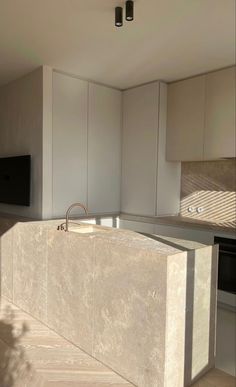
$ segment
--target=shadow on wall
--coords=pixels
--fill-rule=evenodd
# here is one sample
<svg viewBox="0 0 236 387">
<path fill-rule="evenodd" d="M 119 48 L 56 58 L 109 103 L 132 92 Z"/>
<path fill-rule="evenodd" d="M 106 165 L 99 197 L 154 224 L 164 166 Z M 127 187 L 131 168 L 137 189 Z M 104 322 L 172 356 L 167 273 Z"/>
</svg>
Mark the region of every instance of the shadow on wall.
<svg viewBox="0 0 236 387">
<path fill-rule="evenodd" d="M 180 213 L 183 216 L 219 223 L 223 223 L 230 227 L 235 227 L 236 223 L 236 160 L 217 160 L 219 161 L 197 162 L 188 162 L 182 163 L 181 184 L 181 208 Z M 191 212 L 188 211 L 188 207 L 201 207 L 205 210 L 199 213 L 195 211 Z"/>
<path fill-rule="evenodd" d="M 31 371 L 30 365 L 26 358 L 23 347 L 20 345 L 21 340 L 28 330 L 27 325 L 23 323 L 21 327 L 15 327 L 14 322 L 14 318 L 15 318 L 13 310 L 7 306 L 2 314 L 3 316 L 0 320 L 0 387 L 14 387 L 17 382 L 19 382 L 19 378 L 22 382 L 26 380 L 27 376 Z"/>
</svg>

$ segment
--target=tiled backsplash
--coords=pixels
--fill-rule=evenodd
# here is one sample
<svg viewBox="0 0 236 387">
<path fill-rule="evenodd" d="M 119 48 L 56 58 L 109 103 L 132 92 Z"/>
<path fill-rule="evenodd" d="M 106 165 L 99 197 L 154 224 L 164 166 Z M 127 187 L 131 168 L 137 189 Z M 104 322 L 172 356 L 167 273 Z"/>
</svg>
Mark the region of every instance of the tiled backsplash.
<svg viewBox="0 0 236 387">
<path fill-rule="evenodd" d="M 225 224 L 232 226 L 236 226 L 236 159 L 231 159 L 229 160 L 210 161 L 200 162 L 186 162 L 182 163 L 181 183 L 181 204 L 180 213 L 183 216 Z"/>
</svg>

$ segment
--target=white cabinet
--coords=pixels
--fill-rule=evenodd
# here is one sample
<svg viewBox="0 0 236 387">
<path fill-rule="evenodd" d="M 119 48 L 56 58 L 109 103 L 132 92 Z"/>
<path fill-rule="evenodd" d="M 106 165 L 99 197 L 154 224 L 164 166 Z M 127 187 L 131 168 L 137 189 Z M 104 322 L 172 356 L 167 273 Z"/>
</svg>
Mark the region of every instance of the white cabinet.
<svg viewBox="0 0 236 387">
<path fill-rule="evenodd" d="M 88 92 L 88 83 L 84 81 L 55 72 L 53 74 L 53 153 L 52 157 L 53 171 L 53 217 L 64 216 L 66 210 L 71 203 L 78 201 L 87 204 L 87 114 Z"/>
<path fill-rule="evenodd" d="M 121 158 L 121 92 L 117 90 L 88 82 L 56 72 L 53 72 L 53 79 L 53 153 L 52 158 L 53 170 L 52 197 L 53 217 L 64 216 L 66 210 L 71 203 L 79 201 L 88 206 L 89 213 L 108 213 L 120 211 Z M 75 209 L 73 215 L 82 211 Z"/>
<path fill-rule="evenodd" d="M 123 145 L 122 160 L 122 212 L 146 215 L 151 215 L 155 214 L 156 202 L 156 179 L 157 157 L 158 114 L 159 92 L 159 82 L 154 83 L 131 89 L 124 92 L 123 97 L 123 134 L 122 141 Z"/>
<path fill-rule="evenodd" d="M 178 160 L 186 161 L 191 160 L 203 160 L 204 121 L 205 115 L 205 76 L 200 76 L 171 84 L 168 87 L 168 108 L 167 131 L 167 146 L 166 150 L 167 160 L 173 161 Z"/>
<path fill-rule="evenodd" d="M 122 143 L 123 147 L 122 158 L 122 203 L 121 208 L 123 213 L 143 215 L 157 215 L 174 213 L 178 213 L 180 186 L 180 167 L 179 163 L 167 163 L 165 157 L 166 129 L 167 85 L 159 81 L 152 83 L 125 91 L 123 97 L 123 130 Z"/>
<path fill-rule="evenodd" d="M 227 157 L 235 157 L 235 88 L 235 73 L 236 67 L 226 69 L 207 74 L 206 79 L 206 121 L 205 134 L 204 155 L 204 159 L 213 159 Z"/>
<path fill-rule="evenodd" d="M 230 157 L 235 157 L 235 66 L 224 70 L 217 71 L 204 75 L 173 83 L 168 85 L 168 109 L 167 132 L 166 159 L 170 161 L 176 160 L 183 161 L 208 160 Z"/>
<path fill-rule="evenodd" d="M 121 173 L 121 92 L 114 89 L 91 83 L 89 85 L 89 102 L 88 125 L 88 204 L 89 212 L 94 213 L 99 213 L 120 212 L 120 195 Z"/>
</svg>

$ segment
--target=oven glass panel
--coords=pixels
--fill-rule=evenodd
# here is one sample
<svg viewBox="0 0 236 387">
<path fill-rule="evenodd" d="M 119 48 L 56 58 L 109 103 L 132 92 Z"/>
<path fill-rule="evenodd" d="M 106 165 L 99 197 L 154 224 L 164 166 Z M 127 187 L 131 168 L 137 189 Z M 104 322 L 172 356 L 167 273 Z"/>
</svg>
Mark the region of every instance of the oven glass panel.
<svg viewBox="0 0 236 387">
<path fill-rule="evenodd" d="M 215 237 L 215 243 L 219 244 L 219 256 L 218 279 L 218 288 L 224 291 L 236 294 L 236 240 L 224 238 Z"/>
</svg>

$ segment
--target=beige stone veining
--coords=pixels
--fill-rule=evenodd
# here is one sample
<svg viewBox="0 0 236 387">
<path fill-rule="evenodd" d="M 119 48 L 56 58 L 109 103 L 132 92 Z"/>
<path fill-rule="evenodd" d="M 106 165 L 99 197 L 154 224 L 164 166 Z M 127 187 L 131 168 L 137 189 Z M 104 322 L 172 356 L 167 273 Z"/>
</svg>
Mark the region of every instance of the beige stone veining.
<svg viewBox="0 0 236 387">
<path fill-rule="evenodd" d="M 111 229 L 91 234 L 57 231 L 53 222 L 18 223 L 14 228 L 13 241 L 13 265 L 8 270 L 12 270 L 13 280 L 12 300 L 20 307 L 105 364 L 138 387 L 178 387 L 187 386 L 202 374 L 214 366 L 217 249 L 213 247 L 177 240 L 173 238 L 156 240 L 130 231 Z M 192 353 L 187 369 L 184 360 Z M 2 271 L 6 270 L 7 260 Z M 204 353 L 203 361 L 199 358 Z"/>
<path fill-rule="evenodd" d="M 40 322 L 21 310 L 11 303 L 2 300 L 0 311 L 0 387 L 93 387 L 132 387 L 132 384 L 128 382 L 72 344 L 58 335 Z"/>
<path fill-rule="evenodd" d="M 123 387 L 130 387 L 134 386 L 106 367 L 61 337 L 41 323 L 22 311 L 11 303 L 2 300 L 0 314 L 0 383 L 1 387 L 9 387 L 9 382 L 16 387 Z M 214 369 L 208 373 L 192 386 L 195 387 L 234 387 L 236 382 L 236 378 L 226 374 L 224 372 Z M 11 359 L 11 363 L 6 362 L 7 359 Z"/>
</svg>

